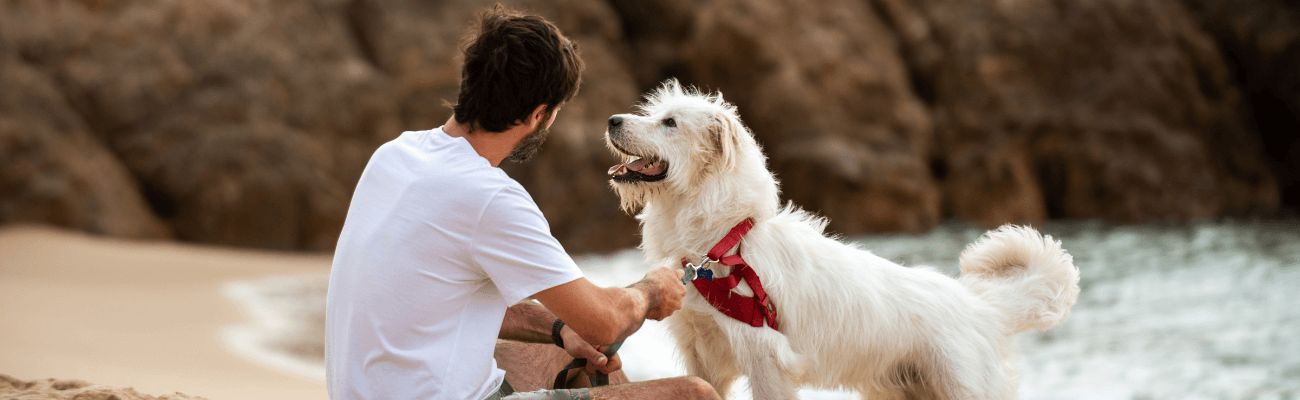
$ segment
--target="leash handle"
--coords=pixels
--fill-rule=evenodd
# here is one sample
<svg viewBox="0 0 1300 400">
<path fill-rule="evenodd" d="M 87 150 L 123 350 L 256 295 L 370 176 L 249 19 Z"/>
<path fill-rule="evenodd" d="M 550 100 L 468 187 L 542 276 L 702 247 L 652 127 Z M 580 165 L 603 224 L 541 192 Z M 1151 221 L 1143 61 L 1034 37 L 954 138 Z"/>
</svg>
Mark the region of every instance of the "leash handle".
<svg viewBox="0 0 1300 400">
<path fill-rule="evenodd" d="M 568 389 L 568 375 L 571 370 L 585 368 L 588 362 L 586 358 L 575 358 L 558 373 L 551 388 L 556 389 Z M 589 377 L 592 387 L 608 386 L 608 375 L 600 372 L 597 372 Z M 619 341 L 609 346 L 603 354 L 610 359 L 614 356 L 622 345 L 624 341 Z"/>
</svg>

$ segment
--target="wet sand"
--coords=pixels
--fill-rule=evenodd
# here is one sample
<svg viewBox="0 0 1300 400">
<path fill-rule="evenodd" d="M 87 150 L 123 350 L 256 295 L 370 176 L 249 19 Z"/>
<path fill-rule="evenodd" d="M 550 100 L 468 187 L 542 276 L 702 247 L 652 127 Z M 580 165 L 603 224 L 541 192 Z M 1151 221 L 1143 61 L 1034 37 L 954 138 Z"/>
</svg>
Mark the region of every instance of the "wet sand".
<svg viewBox="0 0 1300 400">
<path fill-rule="evenodd" d="M 326 399 L 323 379 L 267 367 L 265 363 L 237 351 L 225 338 L 232 327 L 248 324 L 253 318 L 226 294 L 230 282 L 286 275 L 328 274 L 329 256 L 232 250 L 173 243 L 124 241 L 38 227 L 11 227 L 0 229 L 0 353 L 0 372 L 21 379 L 65 378 L 134 388 L 144 393 L 183 393 L 215 399 Z"/>
</svg>

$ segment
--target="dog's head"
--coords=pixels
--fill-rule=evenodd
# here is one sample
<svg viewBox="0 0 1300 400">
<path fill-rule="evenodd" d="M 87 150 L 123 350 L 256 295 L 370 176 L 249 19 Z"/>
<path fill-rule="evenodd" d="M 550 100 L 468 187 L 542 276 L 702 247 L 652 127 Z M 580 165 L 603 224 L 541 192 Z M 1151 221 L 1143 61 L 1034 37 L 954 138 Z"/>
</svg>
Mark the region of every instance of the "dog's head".
<svg viewBox="0 0 1300 400">
<path fill-rule="evenodd" d="M 653 200 L 687 197 L 717 185 L 743 185 L 746 180 L 754 183 L 753 190 L 763 191 L 769 185 L 775 191 L 775 183 L 766 167 L 761 149 L 739 117 L 735 106 L 725 101 L 720 93 L 702 93 L 693 88 L 684 88 L 674 79 L 670 79 L 648 95 L 636 114 L 618 114 L 610 117 L 605 142 L 624 161 L 609 168 L 611 184 L 620 197 L 623 209 L 634 210 Z"/>
</svg>

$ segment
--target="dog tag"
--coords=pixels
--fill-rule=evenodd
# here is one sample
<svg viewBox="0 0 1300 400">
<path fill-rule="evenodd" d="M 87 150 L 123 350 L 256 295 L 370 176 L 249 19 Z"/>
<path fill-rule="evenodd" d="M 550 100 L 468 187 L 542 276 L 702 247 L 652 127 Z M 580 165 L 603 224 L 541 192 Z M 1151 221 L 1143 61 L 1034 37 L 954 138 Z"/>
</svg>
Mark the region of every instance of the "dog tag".
<svg viewBox="0 0 1300 400">
<path fill-rule="evenodd" d="M 711 269 L 703 268 L 696 272 L 699 277 L 711 282 L 713 278 L 713 273 Z"/>
<path fill-rule="evenodd" d="M 697 271 L 695 269 L 692 265 L 689 264 L 683 267 L 684 273 L 682 277 L 682 285 L 688 285 L 691 281 L 695 279 Z"/>
</svg>

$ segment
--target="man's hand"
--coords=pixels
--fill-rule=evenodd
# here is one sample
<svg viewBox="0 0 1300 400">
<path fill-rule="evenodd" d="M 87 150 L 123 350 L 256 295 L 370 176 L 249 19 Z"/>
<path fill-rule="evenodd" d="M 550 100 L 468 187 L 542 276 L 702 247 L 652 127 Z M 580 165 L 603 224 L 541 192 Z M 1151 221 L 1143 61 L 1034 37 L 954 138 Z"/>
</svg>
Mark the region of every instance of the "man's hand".
<svg viewBox="0 0 1300 400">
<path fill-rule="evenodd" d="M 588 360 L 585 370 L 589 375 L 598 371 L 607 375 L 617 371 L 621 369 L 621 361 L 616 353 L 612 358 L 607 358 L 603 353 L 609 346 L 594 347 L 583 339 L 579 334 L 566 325 L 561 329 L 560 334 L 563 340 L 564 346 L 564 350 L 572 357 L 576 359 L 581 358 Z"/>
<path fill-rule="evenodd" d="M 680 284 L 684 273 L 680 268 L 662 267 L 651 271 L 640 281 L 632 285 L 632 288 L 640 290 L 645 294 L 648 302 L 646 319 L 662 320 L 681 308 L 686 289 L 685 285 Z"/>
<path fill-rule="evenodd" d="M 640 328 L 645 319 L 662 320 L 681 308 L 686 289 L 681 282 L 683 270 L 665 267 L 652 270 L 640 281 L 626 288 L 601 288 L 582 278 L 541 291 L 534 296 L 559 318 L 586 338 L 588 343 L 609 344 L 622 340 Z"/>
</svg>

